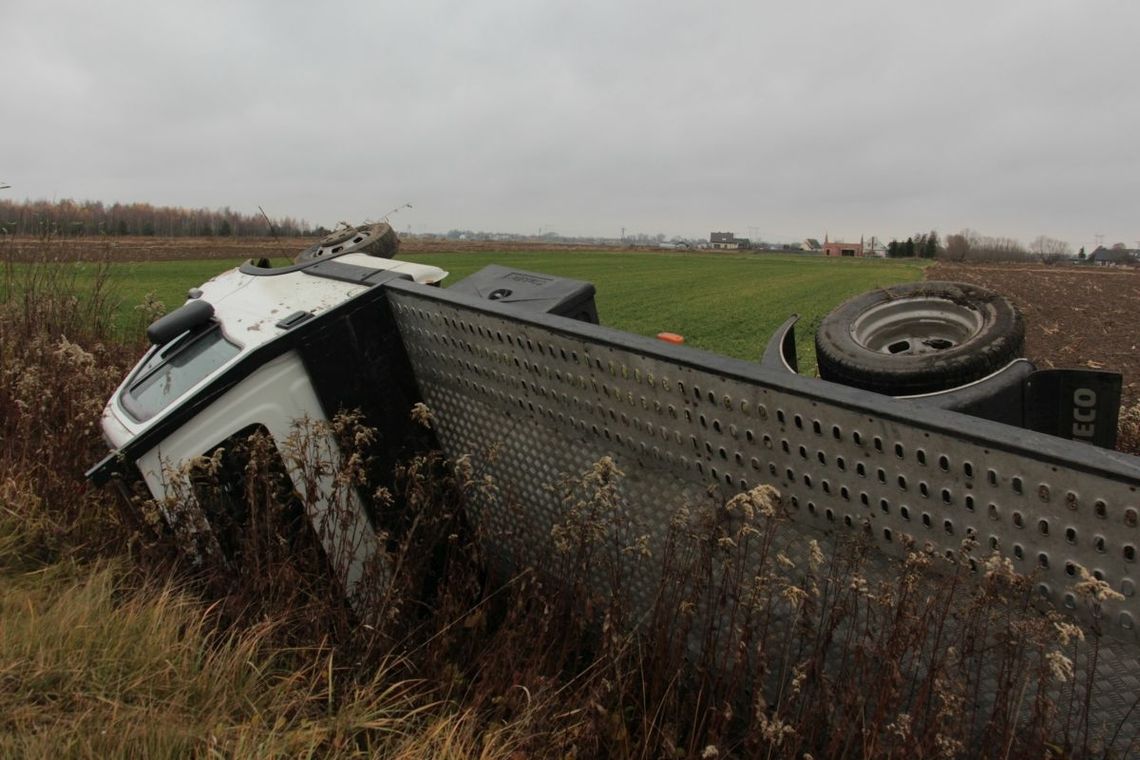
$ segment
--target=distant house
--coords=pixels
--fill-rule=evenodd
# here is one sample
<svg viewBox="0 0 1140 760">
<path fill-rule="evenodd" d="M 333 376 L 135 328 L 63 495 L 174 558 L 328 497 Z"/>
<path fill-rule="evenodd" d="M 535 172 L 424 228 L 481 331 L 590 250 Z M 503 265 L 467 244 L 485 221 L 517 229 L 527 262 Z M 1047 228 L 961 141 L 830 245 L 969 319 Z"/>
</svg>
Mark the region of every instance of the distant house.
<svg viewBox="0 0 1140 760">
<path fill-rule="evenodd" d="M 864 243 L 830 242 L 825 239 L 823 249 L 825 256 L 846 257 L 844 256 L 860 257 L 864 256 Z"/>
<path fill-rule="evenodd" d="M 1100 246 L 1093 251 L 1087 258 L 1088 262 L 1096 265 L 1103 266 L 1130 264 L 1140 261 L 1140 250 L 1127 249 L 1123 248 L 1113 248 L 1111 249 Z"/>
<path fill-rule="evenodd" d="M 712 232 L 710 235 L 710 244 L 713 249 L 749 249 L 751 246 L 751 241 L 746 238 L 737 238 L 733 232 Z"/>
<path fill-rule="evenodd" d="M 736 249 L 740 247 L 739 241 L 732 232 L 712 232 L 710 235 L 710 244 L 713 249 Z"/>
<path fill-rule="evenodd" d="M 809 252 L 819 252 L 823 250 L 818 240 L 813 238 L 806 238 L 800 245 L 801 250 Z"/>
</svg>

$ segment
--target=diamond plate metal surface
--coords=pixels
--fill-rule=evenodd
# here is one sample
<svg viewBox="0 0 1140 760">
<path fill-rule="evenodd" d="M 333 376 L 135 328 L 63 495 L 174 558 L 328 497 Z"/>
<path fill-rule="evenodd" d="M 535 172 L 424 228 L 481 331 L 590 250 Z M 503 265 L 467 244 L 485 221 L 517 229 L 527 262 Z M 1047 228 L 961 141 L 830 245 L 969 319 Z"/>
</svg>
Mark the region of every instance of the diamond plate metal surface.
<svg viewBox="0 0 1140 760">
<path fill-rule="evenodd" d="M 983 554 L 994 548 L 1010 557 L 1016 570 L 1034 578 L 1039 596 L 1079 616 L 1083 611 L 1069 590 L 1080 564 L 1105 580 L 1125 599 L 1104 604 L 1106 637 L 1096 671 L 1102 690 L 1093 698 L 1102 717 L 1121 719 L 1130 709 L 1140 679 L 1136 551 L 1140 543 L 1140 459 L 804 378 L 778 374 L 752 364 L 555 317 L 512 314 L 507 308 L 398 282 L 386 287 L 422 396 L 436 414 L 439 436 L 449 454 L 478 453 L 494 442 L 499 448 L 492 477 L 528 510 L 525 520 L 483 504 L 478 517 L 512 556 L 535 557 L 550 551 L 550 529 L 562 512 L 558 496 L 546 487 L 610 454 L 626 474 L 623 487 L 629 496 L 631 529 L 660 545 L 675 507 L 698 502 L 714 482 L 730 494 L 765 482 L 780 488 L 796 525 L 809 532 L 869 531 L 886 556 L 901 556 L 908 538 L 939 553 L 954 554 L 968 535 L 977 538 Z M 639 574 L 629 580 L 648 597 L 654 579 Z"/>
</svg>

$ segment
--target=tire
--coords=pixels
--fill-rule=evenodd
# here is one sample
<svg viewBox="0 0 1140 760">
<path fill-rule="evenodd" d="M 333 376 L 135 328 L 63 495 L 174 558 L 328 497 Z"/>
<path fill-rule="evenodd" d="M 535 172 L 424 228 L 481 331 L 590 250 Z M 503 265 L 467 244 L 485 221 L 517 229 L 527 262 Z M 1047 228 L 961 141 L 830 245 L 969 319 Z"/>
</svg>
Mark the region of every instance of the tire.
<svg viewBox="0 0 1140 760">
<path fill-rule="evenodd" d="M 383 258 L 395 258 L 399 248 L 399 238 L 388 223 L 379 223 L 348 228 L 334 232 L 303 251 L 295 259 L 295 263 L 301 263 L 325 257 L 351 253 L 362 253 Z"/>
<path fill-rule="evenodd" d="M 916 395 L 950 389 L 983 378 L 1021 356 L 1024 340 L 1024 322 L 1020 313 L 1007 299 L 987 289 L 963 283 L 933 281 L 895 286 L 866 293 L 844 302 L 824 318 L 816 334 L 816 352 L 820 376 L 826 380 L 894 396 Z"/>
</svg>

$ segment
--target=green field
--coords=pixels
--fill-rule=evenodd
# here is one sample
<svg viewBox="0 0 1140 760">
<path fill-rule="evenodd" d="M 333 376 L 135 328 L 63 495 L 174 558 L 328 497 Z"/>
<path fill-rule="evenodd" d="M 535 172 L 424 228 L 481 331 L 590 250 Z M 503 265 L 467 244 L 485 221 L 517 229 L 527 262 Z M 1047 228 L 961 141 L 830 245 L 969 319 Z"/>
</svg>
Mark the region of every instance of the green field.
<svg viewBox="0 0 1140 760">
<path fill-rule="evenodd" d="M 812 337 L 821 317 L 844 299 L 869 289 L 922 278 L 922 266 L 912 261 L 832 259 L 753 254 L 564 252 L 436 253 L 402 256 L 408 260 L 432 264 L 450 271 L 449 284 L 491 263 L 585 280 L 596 284 L 598 313 L 603 324 L 644 335 L 667 331 L 684 335 L 687 344 L 740 358 L 757 359 L 771 332 L 793 312 L 802 316 L 797 332 L 802 371 L 814 372 L 815 363 Z M 170 309 L 182 302 L 188 289 L 241 262 L 213 260 L 122 264 L 114 269 L 123 304 L 119 324 L 137 326 L 137 313 L 132 309 L 151 292 Z"/>
</svg>

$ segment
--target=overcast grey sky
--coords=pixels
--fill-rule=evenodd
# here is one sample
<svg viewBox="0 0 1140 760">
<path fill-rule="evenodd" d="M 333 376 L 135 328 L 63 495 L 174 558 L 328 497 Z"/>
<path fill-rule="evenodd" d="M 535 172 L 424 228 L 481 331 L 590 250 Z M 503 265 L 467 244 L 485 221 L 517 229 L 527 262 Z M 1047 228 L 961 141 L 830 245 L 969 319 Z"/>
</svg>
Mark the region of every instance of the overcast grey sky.
<svg viewBox="0 0 1140 760">
<path fill-rule="evenodd" d="M 859 2 L 600 1 L 433 0 L 393 3 L 76 1 L 0 0 L 0 77 L 3 126 L 0 173 L 9 197 L 94 199 L 268 211 L 324 224 L 377 218 L 393 207 L 413 203 L 391 219 L 399 230 L 444 231 L 450 228 L 572 234 L 662 233 L 697 237 L 721 229 L 768 239 L 898 237 L 933 228 L 945 233 L 968 228 L 1029 241 L 1041 233 L 1080 245 L 1140 241 L 1140 3 L 1130 0 L 863 0 Z"/>
</svg>

